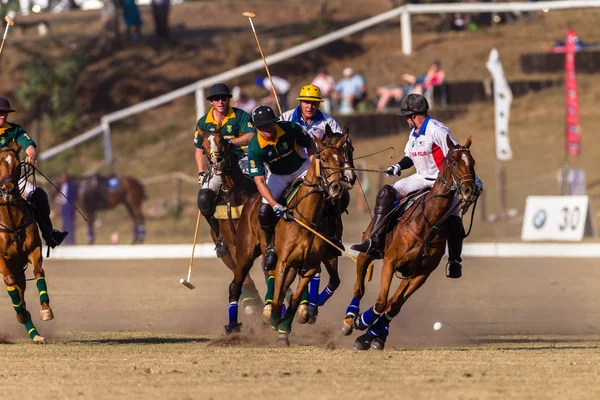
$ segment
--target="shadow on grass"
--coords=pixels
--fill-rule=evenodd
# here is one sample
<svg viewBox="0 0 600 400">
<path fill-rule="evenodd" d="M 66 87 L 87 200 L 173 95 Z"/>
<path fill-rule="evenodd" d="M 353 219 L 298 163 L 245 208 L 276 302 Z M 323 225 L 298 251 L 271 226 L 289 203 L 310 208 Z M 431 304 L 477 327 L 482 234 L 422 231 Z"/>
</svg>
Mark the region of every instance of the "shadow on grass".
<svg viewBox="0 0 600 400">
<path fill-rule="evenodd" d="M 212 339 L 195 337 L 179 337 L 175 338 L 161 337 L 148 337 L 146 338 L 114 338 L 96 339 L 84 340 L 86 339 L 68 341 L 71 343 L 86 344 L 101 344 L 116 345 L 133 344 L 144 345 L 167 344 L 190 343 L 201 343 L 210 342 Z"/>
</svg>

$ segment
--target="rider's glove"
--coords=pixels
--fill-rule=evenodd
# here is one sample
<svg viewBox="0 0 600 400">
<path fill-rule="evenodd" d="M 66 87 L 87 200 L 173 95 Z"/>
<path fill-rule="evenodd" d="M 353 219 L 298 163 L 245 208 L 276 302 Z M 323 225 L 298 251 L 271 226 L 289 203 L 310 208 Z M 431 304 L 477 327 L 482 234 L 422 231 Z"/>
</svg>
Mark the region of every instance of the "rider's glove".
<svg viewBox="0 0 600 400">
<path fill-rule="evenodd" d="M 273 209 L 277 217 L 279 218 L 283 217 L 285 220 L 289 220 L 289 219 L 291 215 L 286 207 L 278 203 L 273 207 Z M 292 218 L 293 220 L 293 215 Z"/>
<path fill-rule="evenodd" d="M 390 176 L 400 176 L 401 174 L 401 168 L 399 164 L 394 164 L 387 168 L 386 173 Z"/>
<path fill-rule="evenodd" d="M 198 173 L 198 182 L 201 186 L 203 184 L 205 176 L 205 172 L 203 171 Z"/>
</svg>

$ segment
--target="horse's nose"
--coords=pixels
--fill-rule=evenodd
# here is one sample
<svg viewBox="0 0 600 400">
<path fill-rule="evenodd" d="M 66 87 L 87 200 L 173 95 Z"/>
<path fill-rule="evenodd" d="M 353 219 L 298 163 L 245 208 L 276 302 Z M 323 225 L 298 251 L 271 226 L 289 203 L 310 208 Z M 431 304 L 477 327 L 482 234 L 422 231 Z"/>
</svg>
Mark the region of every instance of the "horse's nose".
<svg viewBox="0 0 600 400">
<path fill-rule="evenodd" d="M 472 190 L 470 186 L 466 188 L 465 191 L 465 195 L 469 196 L 472 192 Z"/>
<path fill-rule="evenodd" d="M 221 156 L 216 156 L 213 158 L 213 162 L 216 164 L 221 164 L 223 161 L 223 157 Z"/>
</svg>

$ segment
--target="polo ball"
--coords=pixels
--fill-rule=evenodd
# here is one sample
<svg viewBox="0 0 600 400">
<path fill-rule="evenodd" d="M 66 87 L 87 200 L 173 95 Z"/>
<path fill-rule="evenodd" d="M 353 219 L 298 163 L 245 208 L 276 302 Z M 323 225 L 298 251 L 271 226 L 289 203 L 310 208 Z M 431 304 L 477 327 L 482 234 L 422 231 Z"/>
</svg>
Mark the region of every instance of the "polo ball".
<svg viewBox="0 0 600 400">
<path fill-rule="evenodd" d="M 433 326 L 433 328 L 435 331 L 439 331 L 442 327 L 442 326 L 441 322 L 435 322 Z"/>
</svg>

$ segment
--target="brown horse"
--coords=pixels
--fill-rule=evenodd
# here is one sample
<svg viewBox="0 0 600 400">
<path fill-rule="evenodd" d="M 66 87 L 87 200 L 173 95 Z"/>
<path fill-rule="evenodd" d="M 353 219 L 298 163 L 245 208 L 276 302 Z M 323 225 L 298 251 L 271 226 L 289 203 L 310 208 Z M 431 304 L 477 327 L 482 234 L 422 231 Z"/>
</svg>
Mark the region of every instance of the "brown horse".
<svg viewBox="0 0 600 400">
<path fill-rule="evenodd" d="M 221 176 L 223 184 L 216 201 L 217 205 L 215 215 L 219 221 L 220 232 L 224 242 L 230 250 L 220 259 L 233 273 L 236 268 L 236 249 L 235 236 L 240 216 L 240 210 L 248 197 L 258 192 L 254 181 L 243 173 L 238 163 L 238 158 L 234 152 L 234 147 L 218 132 L 212 132 L 204 135 L 202 142 L 204 153 L 208 155 L 208 161 L 212 173 Z M 263 308 L 262 300 L 253 280 L 247 275 L 243 285 L 243 301 L 244 309 L 247 314 L 252 314 L 256 308 Z M 212 239 L 216 243 L 217 238 L 215 232 L 211 230 Z"/>
<path fill-rule="evenodd" d="M 278 257 L 278 261 L 274 271 L 266 271 L 267 279 L 267 293 L 265 310 L 262 315 L 280 334 L 279 343 L 289 345 L 288 337 L 292 322 L 307 286 L 319 269 L 321 261 L 325 258 L 327 243 L 296 223 L 279 220 L 275 232 L 275 246 Z M 344 160 L 340 147 L 348 140 L 346 133 L 336 145 L 325 145 L 319 139 L 315 139 L 318 151 L 311 161 L 309 169 L 289 207 L 296 219 L 310 226 L 324 236 L 328 236 L 328 227 L 323 223 L 325 203 L 329 198 L 340 198 L 347 185 L 342 173 Z M 266 253 L 266 237 L 258 222 L 258 210 L 262 200 L 258 192 L 245 203 L 236 237 L 237 251 L 237 267 L 230 288 L 229 323 L 226 328 L 228 332 L 240 330 L 240 325 L 237 320 L 237 303 L 241 293 L 241 285 L 257 257 Z M 297 288 L 291 297 L 287 311 L 282 318 L 282 305 L 285 294 L 299 272 L 300 278 Z"/>
<path fill-rule="evenodd" d="M 122 176 L 118 175 L 106 176 L 96 174 L 89 176 L 73 176 L 69 177 L 76 182 L 78 189 L 78 197 L 77 204 L 88 218 L 88 225 L 87 238 L 89 244 L 93 244 L 95 240 L 94 226 L 97 212 L 111 209 L 122 203 L 124 204 L 134 224 L 133 239 L 133 244 L 143 243 L 145 239 L 145 220 L 142 208 L 142 202 L 146 198 L 143 184 L 138 179 L 128 176 Z"/>
<path fill-rule="evenodd" d="M 471 137 L 464 146 L 454 145 L 448 136 L 449 151 L 443 163 L 443 167 L 430 192 L 418 200 L 404 212 L 397 224 L 386 236 L 381 281 L 381 288 L 375 305 L 364 313 L 358 314 L 360 301 L 365 291 L 364 283 L 367 269 L 373 258 L 363 253 L 359 254 L 357 261 L 357 277 L 354 289 L 354 296 L 347 310 L 341 331 L 345 335 L 351 335 L 353 328 L 364 330 L 368 329 L 367 333 L 357 338 L 354 348 L 358 350 L 383 349 L 388 334 L 390 321 L 399 313 L 402 306 L 413 293 L 423 285 L 429 276 L 438 266 L 445 252 L 447 232 L 443 223 L 455 207 L 466 208 L 476 200 L 478 193 L 475 182 L 474 160 L 470 152 Z M 395 272 L 400 272 L 404 276 L 398 288 L 388 302 L 388 297 L 391 283 Z"/>
<path fill-rule="evenodd" d="M 29 337 L 36 343 L 46 343 L 45 337 L 41 337 L 33 324 L 30 313 L 27 309 L 24 295 L 26 287 L 25 269 L 30 262 L 33 266 L 33 273 L 39 293 L 41 306 L 40 317 L 44 321 L 53 319 L 53 313 L 49 303 L 44 271 L 42 267 L 42 246 L 37 225 L 28 204 L 22 199 L 18 185 L 21 168 L 19 156 L 22 146 L 3 148 L 0 153 L 0 247 L 0 271 L 16 312 L 17 320 L 24 325 Z"/>
</svg>

